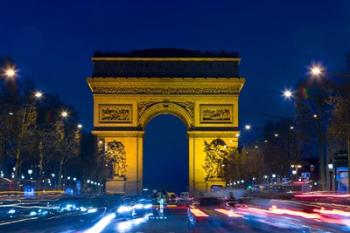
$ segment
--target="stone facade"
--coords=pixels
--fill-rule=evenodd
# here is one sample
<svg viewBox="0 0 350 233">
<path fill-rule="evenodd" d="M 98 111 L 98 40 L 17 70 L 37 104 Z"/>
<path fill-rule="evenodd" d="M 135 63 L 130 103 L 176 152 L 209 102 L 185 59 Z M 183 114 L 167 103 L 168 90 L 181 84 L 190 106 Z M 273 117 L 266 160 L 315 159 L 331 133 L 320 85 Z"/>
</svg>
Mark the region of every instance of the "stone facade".
<svg viewBox="0 0 350 233">
<path fill-rule="evenodd" d="M 209 181 L 207 171 L 203 168 L 208 161 L 205 143 L 214 141 L 218 139 L 231 148 L 238 147 L 238 105 L 239 95 L 245 81 L 243 78 L 237 76 L 221 77 L 178 77 L 174 76 L 164 77 L 128 77 L 120 77 L 118 73 L 109 73 L 108 77 L 93 76 L 88 78 L 88 84 L 93 94 L 94 106 L 94 128 L 93 133 L 102 139 L 105 144 L 105 150 L 113 142 L 120 142 L 125 148 L 126 181 L 112 180 L 107 191 L 114 192 L 137 193 L 142 190 L 143 162 L 143 130 L 145 126 L 153 117 L 163 114 L 172 114 L 182 119 L 188 129 L 189 151 L 189 189 L 193 195 L 209 190 L 212 185 L 223 185 L 223 180 L 219 177 L 211 177 Z M 134 63 L 148 61 L 156 64 L 167 62 L 168 57 L 131 57 L 112 57 L 98 57 L 97 61 L 93 58 L 94 62 L 108 62 L 110 67 L 116 62 L 126 61 Z M 220 59 L 213 57 L 196 57 L 192 59 L 198 62 L 214 63 L 227 62 L 237 63 L 237 57 L 220 57 Z M 190 57 L 175 58 L 171 56 L 171 62 L 192 62 Z"/>
</svg>

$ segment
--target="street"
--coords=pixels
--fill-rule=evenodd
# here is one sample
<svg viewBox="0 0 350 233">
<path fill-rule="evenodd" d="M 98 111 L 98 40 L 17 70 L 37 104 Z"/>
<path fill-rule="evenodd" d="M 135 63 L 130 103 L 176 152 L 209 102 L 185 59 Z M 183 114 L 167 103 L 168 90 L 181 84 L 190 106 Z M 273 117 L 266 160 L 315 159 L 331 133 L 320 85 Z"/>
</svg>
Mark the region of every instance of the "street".
<svg viewBox="0 0 350 233">
<path fill-rule="evenodd" d="M 190 206 L 178 205 L 168 205 L 162 214 L 157 205 L 147 209 L 147 204 L 142 205 L 137 202 L 129 202 L 129 206 L 133 206 L 128 211 L 133 214 L 125 216 L 126 212 L 118 211 L 122 205 L 126 211 L 127 204 L 121 202 L 117 202 L 113 199 L 108 202 L 101 198 L 90 198 L 75 198 L 56 201 L 49 207 L 45 207 L 37 201 L 33 202 L 28 201 L 25 205 L 21 204 L 1 205 L 2 217 L 0 224 L 0 232 L 12 232 L 16 233 L 35 232 L 47 232 L 68 233 L 73 232 L 96 233 L 102 232 L 107 233 L 196 233 L 261 232 L 328 232 L 336 233 L 341 232 L 350 232 L 349 210 L 347 206 L 337 205 L 337 209 L 329 209 L 336 208 L 334 204 L 330 205 L 308 202 L 265 199 L 250 199 L 246 204 L 236 204 L 232 206 L 207 202 L 217 199 L 209 198 L 202 198 L 205 202 Z M 148 209 L 140 214 L 135 214 L 135 210 Z M 46 210 L 50 213 L 43 214 Z"/>
</svg>

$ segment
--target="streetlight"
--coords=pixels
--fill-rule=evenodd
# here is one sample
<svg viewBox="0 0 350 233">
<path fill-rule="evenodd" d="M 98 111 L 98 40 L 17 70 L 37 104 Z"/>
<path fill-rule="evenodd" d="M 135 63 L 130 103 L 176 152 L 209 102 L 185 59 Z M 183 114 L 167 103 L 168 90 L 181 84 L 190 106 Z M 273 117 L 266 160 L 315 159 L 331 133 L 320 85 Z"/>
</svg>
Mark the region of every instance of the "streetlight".
<svg viewBox="0 0 350 233">
<path fill-rule="evenodd" d="M 309 74 L 312 76 L 310 77 L 316 78 L 320 77 L 324 75 L 325 68 L 320 64 L 313 64 L 308 68 L 309 70 Z"/>
<path fill-rule="evenodd" d="M 61 115 L 63 118 L 67 118 L 69 114 L 68 113 L 67 111 L 63 111 L 62 110 Z"/>
<path fill-rule="evenodd" d="M 37 91 L 34 93 L 34 97 L 38 99 L 42 98 L 43 97 L 43 93 L 41 91 Z"/>
<path fill-rule="evenodd" d="M 334 167 L 333 163 L 329 163 L 328 166 L 329 170 L 333 170 Z"/>
<path fill-rule="evenodd" d="M 245 130 L 250 130 L 251 129 L 251 125 L 250 124 L 246 124 L 248 125 L 245 125 Z"/>
<path fill-rule="evenodd" d="M 279 137 L 279 135 L 280 134 L 276 133 L 275 132 L 274 137 L 278 138 L 276 137 Z"/>
<path fill-rule="evenodd" d="M 290 89 L 285 89 L 283 92 L 283 97 L 286 99 L 290 99 L 294 97 L 293 91 Z"/>
<path fill-rule="evenodd" d="M 334 190 L 333 189 L 333 172 L 334 166 L 332 162 L 329 162 L 328 165 L 329 172 L 330 178 L 330 191 Z"/>
<path fill-rule="evenodd" d="M 11 79 L 16 77 L 17 75 L 17 71 L 14 65 L 9 65 L 3 69 L 3 75 L 7 78 Z"/>
<path fill-rule="evenodd" d="M 83 127 L 83 125 L 82 124 L 78 124 L 77 127 L 78 129 L 82 129 Z"/>
<path fill-rule="evenodd" d="M 33 171 L 32 169 L 28 169 L 28 174 L 31 175 L 32 175 Z"/>
</svg>

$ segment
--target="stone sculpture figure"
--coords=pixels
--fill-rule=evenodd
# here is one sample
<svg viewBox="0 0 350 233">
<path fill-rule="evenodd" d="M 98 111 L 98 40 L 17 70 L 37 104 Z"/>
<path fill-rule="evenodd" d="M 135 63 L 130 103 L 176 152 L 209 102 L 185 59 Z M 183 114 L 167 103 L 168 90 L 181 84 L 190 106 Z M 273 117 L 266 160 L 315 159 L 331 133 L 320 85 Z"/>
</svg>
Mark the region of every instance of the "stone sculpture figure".
<svg viewBox="0 0 350 233">
<path fill-rule="evenodd" d="M 203 168 L 206 172 L 207 176 L 206 177 L 207 179 L 218 178 L 223 178 L 223 166 L 225 157 L 228 155 L 228 149 L 224 141 L 220 139 L 216 139 L 209 143 L 205 141 L 204 144 L 204 151 L 206 154 L 205 162 L 203 166 Z"/>
<path fill-rule="evenodd" d="M 112 164 L 114 175 L 115 176 L 121 178 L 126 178 L 126 170 L 127 166 L 126 161 L 126 157 L 125 146 L 120 142 L 113 140 L 115 141 L 108 142 L 107 145 L 107 151 L 106 153 L 107 161 Z"/>
</svg>

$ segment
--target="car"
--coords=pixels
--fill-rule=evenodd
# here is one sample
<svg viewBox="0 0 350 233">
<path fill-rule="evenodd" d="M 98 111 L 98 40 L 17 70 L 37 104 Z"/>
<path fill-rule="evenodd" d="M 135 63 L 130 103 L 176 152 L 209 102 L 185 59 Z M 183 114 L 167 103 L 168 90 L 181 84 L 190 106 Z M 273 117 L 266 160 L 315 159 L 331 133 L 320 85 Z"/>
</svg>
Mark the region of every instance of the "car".
<svg viewBox="0 0 350 233">
<path fill-rule="evenodd" d="M 122 200 L 119 205 L 116 209 L 116 218 L 121 219 L 128 219 L 138 217 L 142 217 L 148 214 L 152 214 L 152 206 L 153 208 L 152 202 L 150 199 L 138 198 L 127 198 Z"/>
</svg>

